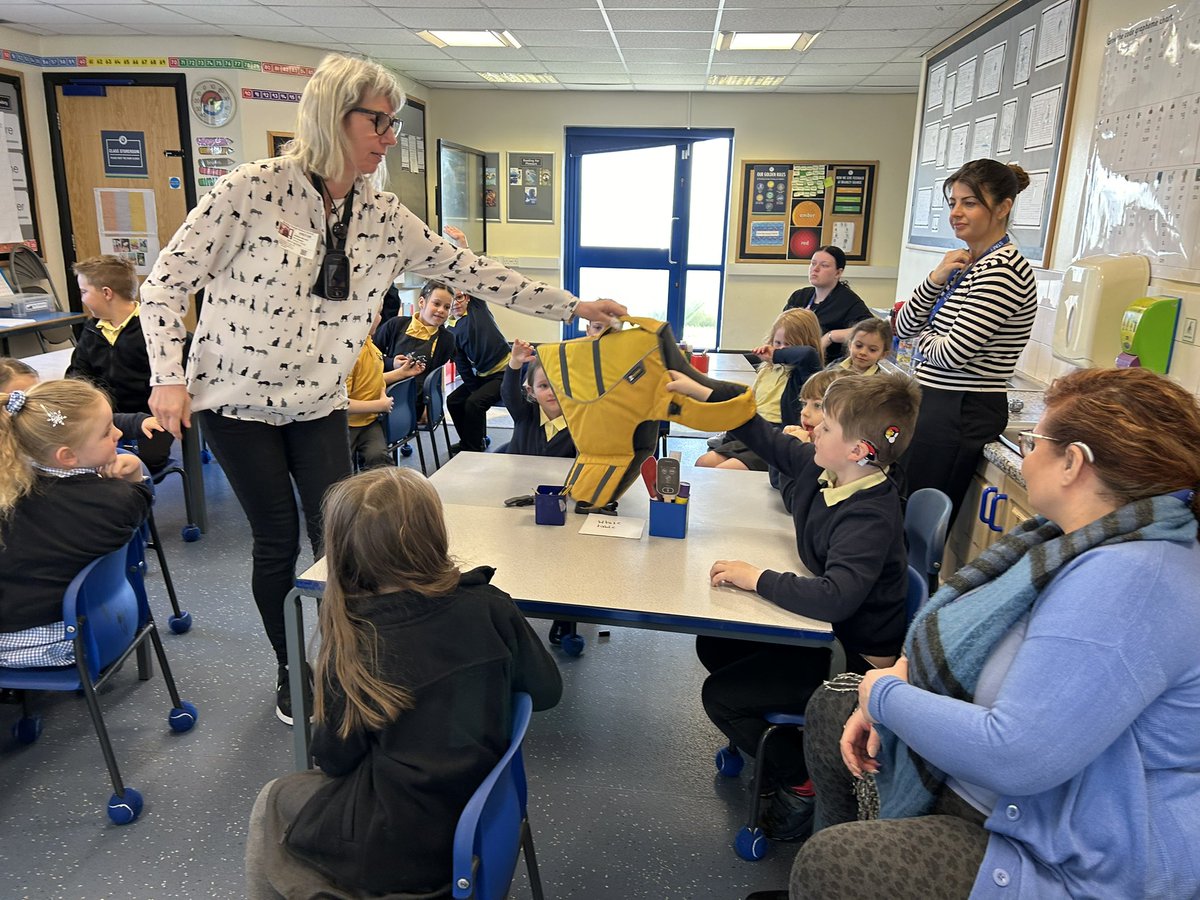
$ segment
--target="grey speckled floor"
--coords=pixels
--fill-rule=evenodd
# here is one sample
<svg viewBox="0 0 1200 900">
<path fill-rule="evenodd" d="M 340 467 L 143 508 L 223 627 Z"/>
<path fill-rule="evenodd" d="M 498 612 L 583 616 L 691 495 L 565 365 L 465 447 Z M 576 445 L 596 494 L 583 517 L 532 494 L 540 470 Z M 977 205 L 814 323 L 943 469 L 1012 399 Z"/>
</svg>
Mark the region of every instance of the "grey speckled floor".
<svg viewBox="0 0 1200 900">
<path fill-rule="evenodd" d="M 130 827 L 111 826 L 103 810 L 111 789 L 83 701 L 71 695 L 39 695 L 46 730 L 36 745 L 18 746 L 8 734 L 18 708 L 0 705 L 0 869 L 5 875 L 0 897 L 61 898 L 232 898 L 242 896 L 242 855 L 249 809 L 261 784 L 290 770 L 290 731 L 273 716 L 274 661 L 249 595 L 249 530 L 221 472 L 213 463 L 205 471 L 212 528 L 199 543 L 185 544 L 177 537 L 184 518 L 177 478 L 162 485 L 156 514 L 182 604 L 194 614 L 195 626 L 186 636 L 163 635 L 183 696 L 199 705 L 200 721 L 192 733 L 175 736 L 165 724 L 169 701 L 160 677 L 140 683 L 131 662 L 101 698 L 123 776 L 146 797 L 142 817 Z M 580 626 L 589 646 L 579 659 L 559 657 L 567 690 L 558 708 L 535 716 L 525 750 L 531 789 L 530 813 L 547 898 L 684 899 L 735 900 L 752 890 L 785 886 L 794 847 L 779 844 L 759 863 L 742 862 L 730 844 L 745 812 L 750 767 L 736 780 L 716 777 L 711 756 L 721 741 L 698 704 L 702 675 L 689 636 L 613 628 L 610 639 L 598 641 L 595 626 Z M 163 622 L 168 610 L 161 580 L 153 570 L 149 582 L 152 605 Z M 698 441 L 673 441 L 691 459 L 704 446 Z M 529 897 L 522 865 L 511 896 Z M 508 435 L 495 429 L 494 442 L 503 443 Z"/>
</svg>

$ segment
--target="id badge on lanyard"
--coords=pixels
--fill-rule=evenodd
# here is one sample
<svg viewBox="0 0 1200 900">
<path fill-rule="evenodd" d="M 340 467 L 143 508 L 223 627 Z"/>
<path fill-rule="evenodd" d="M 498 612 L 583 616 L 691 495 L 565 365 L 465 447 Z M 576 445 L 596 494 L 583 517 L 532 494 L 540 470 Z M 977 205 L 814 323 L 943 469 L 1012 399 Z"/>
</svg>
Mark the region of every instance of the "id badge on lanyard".
<svg viewBox="0 0 1200 900">
<path fill-rule="evenodd" d="M 938 296 L 927 320 L 931 328 L 938 313 L 977 261 L 973 261 L 949 279 Z M 1006 234 L 998 241 L 989 247 L 979 258 L 982 259 L 1009 243 L 1010 237 Z M 926 359 L 924 354 L 918 352 L 914 354 L 920 363 Z"/>
</svg>

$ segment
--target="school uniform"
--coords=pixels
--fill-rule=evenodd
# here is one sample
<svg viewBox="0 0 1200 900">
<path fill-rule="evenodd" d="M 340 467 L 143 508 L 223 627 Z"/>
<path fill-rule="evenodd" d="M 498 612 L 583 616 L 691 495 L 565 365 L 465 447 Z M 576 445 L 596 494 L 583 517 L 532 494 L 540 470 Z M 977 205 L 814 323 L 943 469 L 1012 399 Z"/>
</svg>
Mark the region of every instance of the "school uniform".
<svg viewBox="0 0 1200 900">
<path fill-rule="evenodd" d="M 454 346 L 453 336 L 445 326 L 428 326 L 416 316 L 398 316 L 383 323 L 377 330 L 374 341 L 383 355 L 384 372 L 394 371 L 396 355 L 425 357 L 426 361 L 425 370 L 413 378 L 417 380 L 416 410 L 418 419 L 425 408 L 423 390 L 426 379 L 433 371 L 451 360 Z"/>
<path fill-rule="evenodd" d="M 872 318 L 872 314 L 862 299 L 844 282 L 839 282 L 821 303 L 814 303 L 815 288 L 811 286 L 796 291 L 787 300 L 783 309 L 810 309 L 817 317 L 822 334 L 847 328 L 865 319 Z M 846 354 L 845 343 L 830 343 L 825 352 L 825 365 L 843 358 Z"/>
<path fill-rule="evenodd" d="M 500 402 L 503 376 L 510 357 L 509 345 L 496 323 L 488 304 L 477 298 L 468 299 L 466 311 L 451 329 L 455 343 L 453 358 L 456 371 L 463 383 L 447 397 L 447 408 L 459 437 L 460 450 L 482 452 L 486 450 L 486 415 L 488 409 Z"/>
<path fill-rule="evenodd" d="M 530 401 L 524 391 L 522 370 L 507 366 L 504 372 L 501 389 L 503 401 L 514 422 L 513 435 L 506 452 L 513 454 L 573 458 L 578 454 L 566 424 L 565 416 L 560 416 L 553 420 L 548 420 L 538 403 Z"/>
</svg>

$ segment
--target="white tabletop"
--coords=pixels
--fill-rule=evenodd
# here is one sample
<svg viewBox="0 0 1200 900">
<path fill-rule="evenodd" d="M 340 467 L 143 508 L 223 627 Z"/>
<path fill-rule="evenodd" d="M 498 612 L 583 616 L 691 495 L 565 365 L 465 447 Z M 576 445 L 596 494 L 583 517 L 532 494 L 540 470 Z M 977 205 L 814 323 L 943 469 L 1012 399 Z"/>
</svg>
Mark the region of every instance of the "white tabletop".
<svg viewBox="0 0 1200 900">
<path fill-rule="evenodd" d="M 753 366 L 742 353 L 709 353 L 709 373 L 717 377 L 718 373 L 727 380 L 734 380 L 731 376 L 737 374 L 753 376 L 755 371 Z"/>
<path fill-rule="evenodd" d="M 70 363 L 74 347 L 66 348 L 32 356 L 24 357 L 21 361 L 33 367 L 38 373 L 39 379 L 44 380 L 51 380 L 63 378 Z"/>
<path fill-rule="evenodd" d="M 578 534 L 587 517 L 575 514 L 570 503 L 565 526 L 536 525 L 533 507 L 504 508 L 504 498 L 531 493 L 538 484 L 561 484 L 572 460 L 500 454 L 460 453 L 430 479 L 444 501 L 452 554 L 464 568 L 487 564 L 497 569 L 493 584 L 522 601 L 527 612 L 551 617 L 636 625 L 700 633 L 731 632 L 761 639 L 818 638 L 831 634 L 830 624 L 789 613 L 754 593 L 726 587 L 712 588 L 707 575 L 716 559 L 742 559 L 765 569 L 805 572 L 797 556 L 794 526 L 764 473 L 687 468 L 682 478 L 691 484 L 688 533 L 685 540 L 649 536 L 648 523 L 640 540 Z M 647 519 L 649 498 L 640 478 L 619 501 L 620 516 Z M 297 578 L 300 589 L 321 589 L 326 572 L 321 561 Z"/>
</svg>

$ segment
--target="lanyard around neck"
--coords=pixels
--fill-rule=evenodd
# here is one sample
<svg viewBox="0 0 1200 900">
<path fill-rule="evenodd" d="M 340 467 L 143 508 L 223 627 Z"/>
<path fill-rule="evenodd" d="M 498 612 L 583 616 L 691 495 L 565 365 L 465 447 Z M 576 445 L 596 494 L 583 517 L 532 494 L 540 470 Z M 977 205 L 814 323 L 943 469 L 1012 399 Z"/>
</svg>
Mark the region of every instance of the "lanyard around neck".
<svg viewBox="0 0 1200 900">
<path fill-rule="evenodd" d="M 334 229 L 330 226 L 328 214 L 324 216 L 327 247 L 336 251 L 343 252 L 347 241 L 355 188 L 352 183 L 350 190 L 343 199 L 343 210 L 340 225 L 341 236 L 339 240 Z M 332 210 L 334 205 L 332 197 L 328 193 L 324 180 L 317 173 L 312 173 L 311 178 L 321 194 L 323 200 L 328 199 Z"/>
<path fill-rule="evenodd" d="M 930 313 L 928 320 L 930 325 L 942 307 L 978 260 L 973 261 L 949 279 L 939 295 Z M 978 259 L 981 260 L 1011 241 L 1006 233 L 1002 238 L 988 248 Z"/>
</svg>

